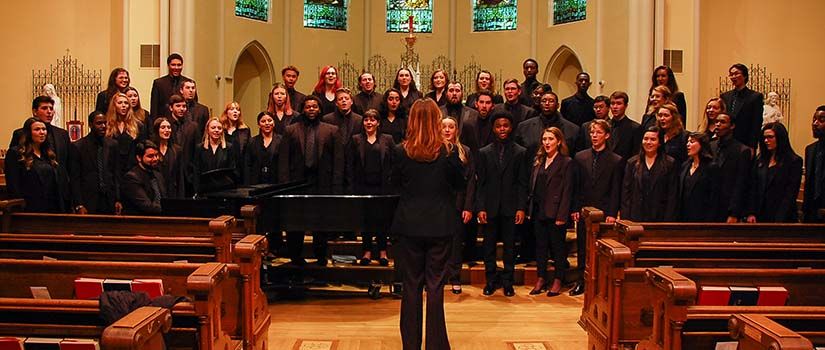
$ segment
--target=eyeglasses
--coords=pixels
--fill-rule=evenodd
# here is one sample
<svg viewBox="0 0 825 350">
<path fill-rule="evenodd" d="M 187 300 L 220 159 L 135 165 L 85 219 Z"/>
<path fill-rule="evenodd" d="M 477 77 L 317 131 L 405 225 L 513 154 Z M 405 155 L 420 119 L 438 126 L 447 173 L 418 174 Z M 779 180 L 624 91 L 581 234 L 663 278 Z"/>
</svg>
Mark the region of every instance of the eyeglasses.
<svg viewBox="0 0 825 350">
<path fill-rule="evenodd" d="M 770 140 L 775 139 L 775 136 L 773 135 L 765 135 L 764 138 L 766 140 Z"/>
</svg>

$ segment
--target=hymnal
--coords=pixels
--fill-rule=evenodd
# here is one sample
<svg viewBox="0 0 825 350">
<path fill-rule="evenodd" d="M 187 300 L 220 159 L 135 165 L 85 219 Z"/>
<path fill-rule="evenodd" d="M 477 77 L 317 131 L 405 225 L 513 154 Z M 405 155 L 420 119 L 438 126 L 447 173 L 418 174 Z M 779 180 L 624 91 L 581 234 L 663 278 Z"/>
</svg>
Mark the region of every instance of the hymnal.
<svg viewBox="0 0 825 350">
<path fill-rule="evenodd" d="M 98 298 L 103 291 L 103 284 L 104 280 L 96 278 L 86 278 L 82 277 L 80 278 L 76 278 L 74 282 L 75 288 L 75 297 L 78 299 L 94 299 Z"/>
<path fill-rule="evenodd" d="M 24 345 L 25 338 L 13 337 L 0 337 L 0 350 L 24 350 Z"/>
<path fill-rule="evenodd" d="M 100 350 L 99 344 L 96 340 L 92 339 L 75 339 L 65 338 L 60 343 L 60 350 Z"/>
<path fill-rule="evenodd" d="M 787 289 L 781 286 L 758 286 L 759 295 L 757 303 L 757 306 L 785 306 L 789 296 Z"/>
<path fill-rule="evenodd" d="M 60 343 L 62 340 L 62 338 L 40 338 L 30 337 L 25 340 L 25 350 L 60 350 Z"/>
<path fill-rule="evenodd" d="M 729 287 L 723 286 L 701 286 L 700 289 L 697 304 L 699 305 L 720 306 L 724 306 L 728 305 L 730 298 L 731 291 Z"/>
<path fill-rule="evenodd" d="M 163 283 L 162 279 L 137 279 L 133 280 L 132 279 L 131 290 L 136 293 L 139 292 L 144 292 L 148 294 L 150 298 L 155 298 L 164 295 Z"/>
</svg>

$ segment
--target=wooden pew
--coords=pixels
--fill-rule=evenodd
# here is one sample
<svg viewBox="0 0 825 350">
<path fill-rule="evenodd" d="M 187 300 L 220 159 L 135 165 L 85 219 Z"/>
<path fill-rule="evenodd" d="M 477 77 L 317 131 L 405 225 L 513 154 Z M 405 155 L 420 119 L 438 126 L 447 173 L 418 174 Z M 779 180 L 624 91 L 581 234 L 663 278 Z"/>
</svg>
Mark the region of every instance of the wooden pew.
<svg viewBox="0 0 825 350">
<path fill-rule="evenodd" d="M 652 311 L 652 331 L 649 336 L 638 344 L 637 349 L 643 350 L 652 349 L 703 349 L 712 347 L 715 342 L 726 337 L 728 332 L 727 322 L 733 314 L 763 314 L 780 323 L 784 320 L 792 321 L 801 317 L 825 315 L 825 294 L 820 293 L 822 287 L 825 283 L 825 270 L 799 269 L 738 269 L 652 268 L 646 270 L 647 288 L 651 289 L 651 298 L 644 308 Z M 784 286 L 789 292 L 788 306 L 711 306 L 697 305 L 699 285 L 732 285 L 757 286 L 761 285 Z"/>
<path fill-rule="evenodd" d="M 735 314 L 729 319 L 728 326 L 731 338 L 738 341 L 738 345 L 737 349 L 742 350 L 813 350 L 814 348 L 811 341 L 798 333 L 774 321 L 764 314 Z M 821 323 L 825 322 L 824 315 L 820 315 L 819 322 Z"/>
<path fill-rule="evenodd" d="M 819 243 L 811 243 L 810 247 L 802 243 L 776 243 L 773 248 L 757 245 L 728 242 L 707 243 L 693 251 L 709 251 L 713 256 L 694 260 L 689 253 L 677 258 L 668 257 L 666 245 L 659 245 L 659 257 L 649 256 L 642 261 L 636 260 L 632 249 L 612 239 L 602 239 L 596 242 L 598 256 L 594 270 L 589 303 L 585 304 L 580 322 L 588 333 L 589 343 L 599 349 L 615 349 L 622 343 L 633 343 L 647 337 L 651 330 L 650 326 L 641 322 L 642 314 L 637 305 L 644 305 L 651 297 L 649 289 L 645 289 L 645 267 L 653 267 L 661 265 L 704 267 L 754 267 L 761 266 L 765 268 L 816 266 L 825 266 L 825 246 Z M 795 251 L 800 251 L 817 258 L 801 260 L 781 255 Z M 674 243 L 672 249 L 677 252 L 691 252 L 682 244 Z M 751 255 L 772 256 L 771 260 L 755 261 Z"/>
<path fill-rule="evenodd" d="M 266 240 L 263 236 L 249 235 L 236 244 L 234 249 L 235 263 L 227 265 L 230 272 L 230 278 L 234 281 L 231 287 L 225 290 L 224 294 L 227 305 L 232 305 L 227 312 L 228 317 L 224 319 L 230 334 L 244 340 L 244 348 L 251 349 L 265 349 L 266 340 L 270 319 L 266 297 L 260 288 L 260 269 L 262 257 L 266 250 Z M 183 285 L 182 281 L 164 281 L 164 286 Z M 101 277 L 120 278 L 114 275 L 111 270 L 105 270 L 108 274 L 98 273 Z M 185 289 L 170 293 L 176 295 L 184 295 Z M 127 275 L 122 278 L 137 278 L 132 275 Z M 65 285 L 71 287 L 72 283 L 67 280 Z M 93 256 L 87 256 L 87 260 L 95 260 Z M 155 274 L 163 275 L 162 271 Z M 65 290 L 62 295 L 67 295 Z M 85 273 L 89 271 L 79 270 Z M 26 291 L 17 291 L 21 293 Z"/>
<path fill-rule="evenodd" d="M 0 335 L 23 337 L 91 338 L 100 339 L 99 343 L 103 349 L 112 350 L 131 350 L 135 349 L 162 350 L 166 349 L 163 337 L 171 328 L 172 320 L 170 311 L 162 308 L 148 306 L 139 308 L 135 310 L 109 326 L 104 328 L 98 313 L 89 313 L 88 309 L 67 303 L 57 307 L 47 300 L 30 299 L 21 304 L 14 310 L 8 310 L 0 309 L 3 315 L 0 319 Z M 47 323 L 26 324 L 25 320 L 36 319 Z M 19 317 L 13 322 L 9 322 L 9 317 Z M 60 322 L 66 320 L 71 322 Z"/>
<path fill-rule="evenodd" d="M 33 328 L 42 329 L 46 332 L 66 328 L 64 324 L 53 325 L 49 322 L 69 323 L 77 320 L 70 317 L 79 313 L 96 316 L 100 313 L 98 300 L 73 300 L 74 292 L 73 280 L 78 277 L 117 278 L 161 278 L 169 294 L 187 296 L 193 300 L 177 304 L 172 311 L 173 318 L 171 332 L 177 341 L 172 344 L 194 345 L 201 349 L 218 349 L 235 348 L 229 335 L 236 327 L 233 317 L 236 313 L 237 299 L 235 304 L 223 295 L 237 286 L 236 278 L 227 278 L 232 274 L 225 263 L 192 264 L 117 262 L 49 261 L 0 259 L 0 285 L 9 286 L 0 290 L 0 306 L 5 322 L 0 328 L 12 332 Z M 52 299 L 30 299 L 29 286 L 47 286 Z M 94 324 L 84 324 L 89 332 L 99 331 Z M 184 340 L 199 335 L 197 343 Z M 226 311 L 225 317 L 221 309 Z"/>
</svg>

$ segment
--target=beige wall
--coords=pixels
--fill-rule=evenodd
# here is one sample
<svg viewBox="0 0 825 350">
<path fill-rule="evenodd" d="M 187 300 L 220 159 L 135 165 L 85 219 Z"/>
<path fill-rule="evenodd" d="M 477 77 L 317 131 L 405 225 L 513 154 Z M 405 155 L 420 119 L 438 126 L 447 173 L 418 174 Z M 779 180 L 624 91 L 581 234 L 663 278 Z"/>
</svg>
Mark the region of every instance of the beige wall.
<svg viewBox="0 0 825 350">
<path fill-rule="evenodd" d="M 694 14 L 694 3 L 700 0 L 665 0 L 664 20 L 664 49 L 671 50 L 683 50 L 683 73 L 674 73 L 680 89 L 686 96 L 688 110 L 686 128 L 690 130 L 696 130 L 699 121 L 703 114 L 703 108 L 700 109 L 697 94 L 697 90 L 693 83 L 693 77 L 698 73 L 692 58 L 697 54 L 694 49 L 696 18 Z M 704 108 L 704 103 L 700 104 Z"/>
<path fill-rule="evenodd" d="M 825 50 L 820 40 L 825 36 L 825 28 L 820 24 L 822 15 L 825 11 L 825 2 L 818 0 L 800 0 L 781 2 L 762 0 L 730 0 L 726 1 L 701 1 L 701 47 L 700 60 L 701 64 L 699 97 L 702 102 L 715 95 L 719 77 L 726 77 L 728 69 L 732 63 L 741 62 L 747 65 L 758 64 L 767 68 L 775 77 L 792 79 L 790 134 L 794 150 L 799 154 L 804 154 L 804 146 L 812 141 L 810 126 L 812 116 L 816 107 L 825 103 L 822 92 L 822 80 L 825 75 L 825 66 L 822 62 Z"/>
<path fill-rule="evenodd" d="M 151 88 L 153 80 L 160 75 L 160 68 L 140 68 L 140 45 L 151 45 L 159 43 L 160 35 L 160 5 L 159 0 L 141 0 L 139 1 L 129 1 L 128 17 L 129 21 L 128 42 L 127 40 L 128 58 L 125 68 L 130 72 L 131 85 L 137 89 L 141 97 L 141 104 L 144 109 L 150 110 Z M 161 66 L 165 66 L 165 56 L 160 61 Z M 116 43 L 118 38 L 112 38 Z M 113 62 L 113 66 L 119 65 Z M 109 71 L 114 68 L 110 66 Z"/>
<path fill-rule="evenodd" d="M 114 0 L 64 1 L 60 0 L 35 1 L 0 1 L 0 20 L 4 40 L 0 44 L 0 50 L 6 54 L 0 56 L 0 73 L 6 82 L 0 86 L 4 115 L 0 120 L 0 148 L 5 148 L 13 130 L 20 127 L 26 117 L 31 116 L 32 86 L 32 70 L 45 69 L 65 55 L 67 48 L 75 59 L 87 69 L 102 71 L 104 87 L 111 66 L 122 63 L 122 23 L 116 19 L 122 18 L 122 1 Z M 85 120 L 90 111 L 77 111 L 78 119 Z M 70 115 L 69 111 L 64 111 L 64 121 Z"/>
</svg>

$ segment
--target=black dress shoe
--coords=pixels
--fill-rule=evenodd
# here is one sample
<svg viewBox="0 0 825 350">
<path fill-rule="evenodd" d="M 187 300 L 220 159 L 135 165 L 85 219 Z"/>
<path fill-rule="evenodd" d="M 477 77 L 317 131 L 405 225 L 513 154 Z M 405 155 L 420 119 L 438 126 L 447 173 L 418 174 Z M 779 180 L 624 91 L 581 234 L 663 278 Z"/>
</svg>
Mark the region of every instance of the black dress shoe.
<svg viewBox="0 0 825 350">
<path fill-rule="evenodd" d="M 487 296 L 494 294 L 494 293 L 497 288 L 492 284 L 488 283 L 489 284 L 486 284 L 483 290 L 483 294 Z"/>
<path fill-rule="evenodd" d="M 359 262 L 359 265 L 363 266 L 367 266 L 370 265 L 371 259 L 366 257 L 362 257 Z"/>
<path fill-rule="evenodd" d="M 574 296 L 583 294 L 585 291 L 585 286 L 584 282 L 578 282 L 569 292 L 569 296 Z"/>
<path fill-rule="evenodd" d="M 560 295 L 560 292 L 548 291 L 546 295 L 546 296 L 550 297 L 554 297 Z"/>
<path fill-rule="evenodd" d="M 529 295 L 536 295 L 544 293 L 547 291 L 547 283 L 543 278 L 539 278 L 536 283 L 536 285 L 529 293 Z"/>
<path fill-rule="evenodd" d="M 462 288 L 461 284 L 453 284 L 451 288 L 451 291 L 452 293 L 457 295 L 462 293 Z"/>
<path fill-rule="evenodd" d="M 385 266 L 385 267 L 389 265 L 389 260 L 386 258 L 379 258 L 379 262 L 380 266 Z"/>
<path fill-rule="evenodd" d="M 307 263 L 305 259 L 301 258 L 295 258 L 290 260 L 290 264 L 294 265 L 295 266 L 303 266 Z"/>
<path fill-rule="evenodd" d="M 515 295 L 514 287 L 510 285 L 511 286 L 504 286 L 503 291 L 504 289 L 504 295 L 508 297 L 511 297 Z"/>
</svg>

